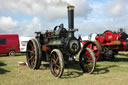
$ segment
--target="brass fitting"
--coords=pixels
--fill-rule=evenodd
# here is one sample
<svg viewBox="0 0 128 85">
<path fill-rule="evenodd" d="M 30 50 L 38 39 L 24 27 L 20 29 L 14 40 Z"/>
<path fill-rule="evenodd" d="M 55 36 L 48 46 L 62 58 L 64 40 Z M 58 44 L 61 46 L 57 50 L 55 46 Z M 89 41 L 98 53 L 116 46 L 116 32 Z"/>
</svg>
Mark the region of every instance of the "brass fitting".
<svg viewBox="0 0 128 85">
<path fill-rule="evenodd" d="M 74 10 L 75 7 L 73 6 L 68 6 L 68 8 L 67 6 L 68 10 Z"/>
</svg>

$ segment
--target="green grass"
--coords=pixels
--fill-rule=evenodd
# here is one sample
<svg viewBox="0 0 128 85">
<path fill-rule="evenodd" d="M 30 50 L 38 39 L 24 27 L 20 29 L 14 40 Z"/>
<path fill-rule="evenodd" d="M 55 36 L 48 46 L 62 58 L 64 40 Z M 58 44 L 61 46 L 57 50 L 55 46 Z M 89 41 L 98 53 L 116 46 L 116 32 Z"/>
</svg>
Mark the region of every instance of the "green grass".
<svg viewBox="0 0 128 85">
<path fill-rule="evenodd" d="M 20 61 L 24 61 L 25 63 L 25 56 L 16 56 L 14 57 L 0 56 L 0 85 L 127 85 L 128 83 L 128 57 L 124 56 L 115 56 L 117 57 L 115 61 L 111 61 L 97 62 L 97 66 L 95 71 L 94 74 L 83 74 L 80 68 L 78 62 L 77 64 L 73 64 L 69 65 L 69 67 L 65 69 L 63 76 L 59 79 L 52 76 L 48 67 L 48 65 L 46 62 L 44 67 L 43 64 L 39 70 L 32 70 L 30 69 L 26 66 L 18 66 L 18 62 Z"/>
</svg>

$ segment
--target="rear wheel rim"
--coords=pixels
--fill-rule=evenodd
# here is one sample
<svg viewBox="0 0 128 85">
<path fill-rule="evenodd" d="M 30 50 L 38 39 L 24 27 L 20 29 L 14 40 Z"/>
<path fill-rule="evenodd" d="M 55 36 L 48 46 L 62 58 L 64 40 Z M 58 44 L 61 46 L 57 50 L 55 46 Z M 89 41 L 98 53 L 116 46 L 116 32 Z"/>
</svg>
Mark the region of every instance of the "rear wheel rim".
<svg viewBox="0 0 128 85">
<path fill-rule="evenodd" d="M 41 64 L 41 59 L 42 55 L 41 52 L 42 54 L 41 50 L 41 46 L 39 42 L 35 39 L 31 39 L 31 41 L 30 39 L 27 45 L 27 50 L 26 57 L 29 68 L 34 69 L 39 69 Z"/>
<path fill-rule="evenodd" d="M 54 53 L 50 56 L 52 57 L 51 60 L 52 70 L 54 75 L 57 76 L 58 76 L 58 75 L 60 72 L 61 68 L 59 58 L 57 54 L 55 53 Z"/>
<path fill-rule="evenodd" d="M 52 51 L 50 57 L 51 57 L 50 64 L 50 69 L 52 74 L 56 77 L 60 78 L 62 76 L 64 69 L 64 61 L 63 56 L 60 50 L 59 50 L 56 49 Z"/>
<path fill-rule="evenodd" d="M 93 60 L 89 52 L 87 51 L 86 50 L 84 58 L 88 60 L 84 60 L 85 66 L 86 69 L 87 67 L 89 73 L 92 69 L 93 65 Z"/>
<path fill-rule="evenodd" d="M 85 49 L 83 49 L 80 55 L 80 60 L 79 58 L 81 69 L 82 67 L 83 72 L 89 73 L 93 73 L 94 70 L 96 65 L 95 57 L 93 51 L 90 51 L 91 49 L 89 48 Z M 89 51 L 88 49 L 89 49 L 90 49 Z"/>
</svg>

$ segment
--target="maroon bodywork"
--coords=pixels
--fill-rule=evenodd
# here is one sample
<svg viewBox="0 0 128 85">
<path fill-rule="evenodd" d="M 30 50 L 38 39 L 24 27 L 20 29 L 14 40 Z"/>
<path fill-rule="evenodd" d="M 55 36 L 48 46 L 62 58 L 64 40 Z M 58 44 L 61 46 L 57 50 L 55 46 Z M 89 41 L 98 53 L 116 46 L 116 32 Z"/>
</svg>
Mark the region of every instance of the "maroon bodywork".
<svg viewBox="0 0 128 85">
<path fill-rule="evenodd" d="M 16 34 L 4 34 L 0 35 L 0 54 L 10 54 L 8 53 L 13 52 L 14 53 L 15 51 L 15 53 L 19 52 L 19 36 Z"/>
</svg>

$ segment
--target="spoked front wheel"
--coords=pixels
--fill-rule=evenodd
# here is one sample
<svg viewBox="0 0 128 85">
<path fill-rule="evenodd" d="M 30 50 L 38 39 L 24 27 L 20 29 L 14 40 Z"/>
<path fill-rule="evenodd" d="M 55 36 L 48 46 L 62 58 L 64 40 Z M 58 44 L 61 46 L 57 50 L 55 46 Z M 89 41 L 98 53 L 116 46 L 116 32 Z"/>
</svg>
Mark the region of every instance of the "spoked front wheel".
<svg viewBox="0 0 128 85">
<path fill-rule="evenodd" d="M 64 69 L 64 61 L 63 56 L 60 50 L 58 49 L 54 49 L 51 53 L 50 58 L 51 56 L 50 65 L 50 69 L 52 74 L 56 77 L 60 78 L 62 76 Z"/>
<path fill-rule="evenodd" d="M 79 60 L 81 69 L 82 69 L 84 73 L 93 73 L 95 69 L 96 65 L 96 60 L 95 55 L 91 49 L 90 48 L 86 48 L 85 50 L 84 48 L 80 54 Z"/>
</svg>

